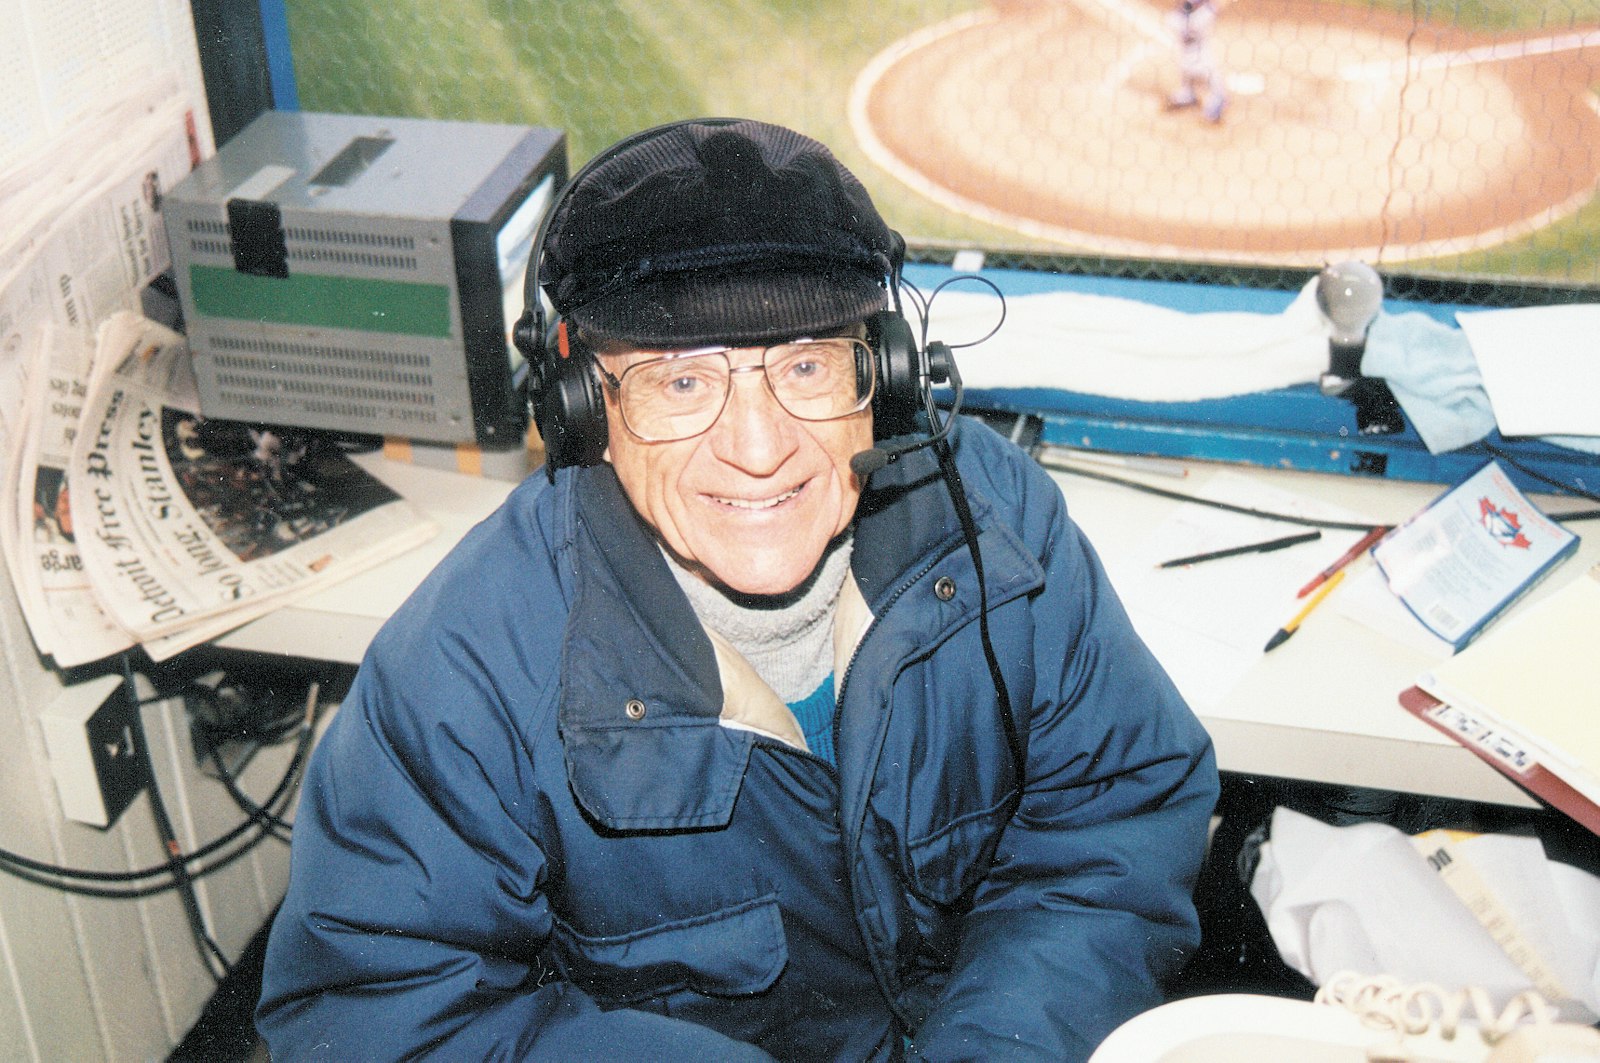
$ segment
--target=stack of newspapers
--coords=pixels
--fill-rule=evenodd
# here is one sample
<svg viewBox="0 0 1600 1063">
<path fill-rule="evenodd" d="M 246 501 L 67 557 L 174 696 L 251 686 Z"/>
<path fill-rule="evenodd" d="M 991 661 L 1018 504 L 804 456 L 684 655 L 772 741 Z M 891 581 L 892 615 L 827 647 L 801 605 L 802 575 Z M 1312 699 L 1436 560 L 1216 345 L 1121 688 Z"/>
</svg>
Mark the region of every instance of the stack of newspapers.
<svg viewBox="0 0 1600 1063">
<path fill-rule="evenodd" d="M 189 353 L 183 337 L 135 313 L 115 312 L 99 330 L 93 351 L 74 352 L 72 343 L 54 344 L 46 328 L 27 357 L 23 400 L 11 436 L 0 499 L 0 546 L 38 650 L 63 668 L 83 665 L 140 645 L 157 662 L 412 548 L 438 531 L 420 511 L 353 462 L 333 441 L 315 433 L 202 418 Z"/>
</svg>

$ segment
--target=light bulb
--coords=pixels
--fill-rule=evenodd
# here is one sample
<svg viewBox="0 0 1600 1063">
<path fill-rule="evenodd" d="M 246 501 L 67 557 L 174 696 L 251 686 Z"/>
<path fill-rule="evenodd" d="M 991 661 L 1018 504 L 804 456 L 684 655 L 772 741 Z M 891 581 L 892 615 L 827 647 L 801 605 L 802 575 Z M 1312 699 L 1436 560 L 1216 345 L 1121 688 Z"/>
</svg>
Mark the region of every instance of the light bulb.
<svg viewBox="0 0 1600 1063">
<path fill-rule="evenodd" d="M 1323 268 L 1318 277 L 1316 293 L 1319 307 L 1331 325 L 1331 342 L 1341 346 L 1359 346 L 1364 344 L 1368 328 L 1380 311 L 1383 295 L 1382 280 L 1373 268 L 1359 261 L 1347 261 Z"/>
<path fill-rule="evenodd" d="M 1383 291 L 1382 280 L 1373 268 L 1359 261 L 1346 261 L 1324 268 L 1318 275 L 1316 287 L 1317 304 L 1330 326 L 1330 353 L 1328 370 L 1321 378 L 1321 390 L 1326 394 L 1341 394 L 1362 375 L 1360 368 L 1368 330 L 1381 308 Z"/>
</svg>

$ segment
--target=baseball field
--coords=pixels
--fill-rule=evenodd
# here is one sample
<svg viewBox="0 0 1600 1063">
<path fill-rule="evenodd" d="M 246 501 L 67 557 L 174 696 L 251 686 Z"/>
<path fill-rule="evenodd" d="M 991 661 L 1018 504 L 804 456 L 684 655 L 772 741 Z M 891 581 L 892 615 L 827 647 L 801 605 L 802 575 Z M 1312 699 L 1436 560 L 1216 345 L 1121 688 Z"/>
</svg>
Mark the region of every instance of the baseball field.
<svg viewBox="0 0 1600 1063">
<path fill-rule="evenodd" d="M 794 125 L 828 142 L 860 173 L 891 220 L 909 236 L 990 247 L 1310 265 L 1345 255 L 1445 272 L 1537 277 L 1582 284 L 1600 282 L 1600 210 L 1590 204 L 1600 180 L 1600 5 L 1594 0 L 1492 1 L 1458 5 L 1319 0 L 1222 0 L 1212 50 L 1230 95 L 1222 123 L 1163 108 L 1178 62 L 1163 0 L 993 0 L 989 3 L 817 0 L 597 0 L 591 3 L 484 3 L 449 12 L 418 0 L 299 0 L 288 13 L 304 108 L 549 124 L 568 129 L 574 164 L 636 127 L 695 114 L 744 114 Z"/>
</svg>

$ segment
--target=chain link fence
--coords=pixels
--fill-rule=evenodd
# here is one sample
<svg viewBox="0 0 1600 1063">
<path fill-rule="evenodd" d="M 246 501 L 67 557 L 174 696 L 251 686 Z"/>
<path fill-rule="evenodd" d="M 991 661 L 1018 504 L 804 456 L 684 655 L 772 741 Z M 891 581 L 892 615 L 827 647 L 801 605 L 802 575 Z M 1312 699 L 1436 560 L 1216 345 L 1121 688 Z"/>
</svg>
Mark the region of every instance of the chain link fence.
<svg viewBox="0 0 1600 1063">
<path fill-rule="evenodd" d="M 482 0 L 450 6 L 409 0 L 289 0 L 288 18 L 301 106 L 308 110 L 523 123 L 563 128 L 574 168 L 620 136 L 660 122 L 707 114 L 751 116 L 792 126 L 827 142 L 868 186 L 886 216 L 925 261 L 979 248 L 992 265 L 1294 287 L 1326 262 L 1360 257 L 1385 273 L 1392 295 L 1498 305 L 1591 298 L 1600 287 L 1600 115 L 1593 86 L 1600 81 L 1600 0 L 920 0 L 556 0 Z"/>
</svg>

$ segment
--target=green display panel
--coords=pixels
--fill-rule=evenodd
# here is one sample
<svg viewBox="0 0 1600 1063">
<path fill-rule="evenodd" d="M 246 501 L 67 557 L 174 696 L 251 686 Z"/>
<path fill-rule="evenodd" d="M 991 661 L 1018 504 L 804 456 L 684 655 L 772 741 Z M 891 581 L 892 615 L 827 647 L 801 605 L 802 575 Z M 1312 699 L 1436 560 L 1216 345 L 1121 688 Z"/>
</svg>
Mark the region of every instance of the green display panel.
<svg viewBox="0 0 1600 1063">
<path fill-rule="evenodd" d="M 445 285 L 298 273 L 285 278 L 255 276 L 224 267 L 190 265 L 190 278 L 195 307 L 203 316 L 298 326 L 336 328 L 446 339 L 451 335 L 450 291 Z"/>
</svg>

